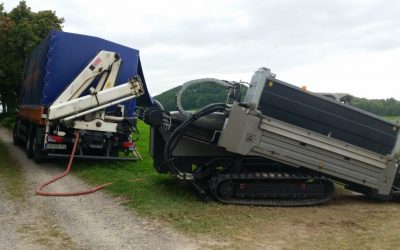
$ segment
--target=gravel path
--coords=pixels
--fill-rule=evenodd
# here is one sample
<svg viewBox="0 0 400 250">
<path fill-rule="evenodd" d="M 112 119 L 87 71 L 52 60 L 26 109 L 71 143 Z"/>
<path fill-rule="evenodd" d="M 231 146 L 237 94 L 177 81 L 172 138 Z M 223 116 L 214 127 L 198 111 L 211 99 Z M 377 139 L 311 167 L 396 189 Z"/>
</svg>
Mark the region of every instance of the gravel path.
<svg viewBox="0 0 400 250">
<path fill-rule="evenodd" d="M 185 237 L 170 229 L 164 228 L 154 222 L 140 218 L 120 205 L 122 201 L 101 191 L 90 195 L 71 197 L 43 197 L 34 195 L 34 191 L 38 184 L 63 171 L 61 167 L 51 163 L 37 165 L 31 160 L 27 159 L 23 150 L 12 145 L 11 133 L 4 128 L 0 128 L 0 139 L 22 167 L 25 193 L 23 198 L 10 197 L 5 191 L 0 180 L 0 249 L 124 249 L 199 249 L 198 243 Z M 69 176 L 46 189 L 50 191 L 75 191 L 89 188 L 85 183 L 73 176 Z"/>
</svg>

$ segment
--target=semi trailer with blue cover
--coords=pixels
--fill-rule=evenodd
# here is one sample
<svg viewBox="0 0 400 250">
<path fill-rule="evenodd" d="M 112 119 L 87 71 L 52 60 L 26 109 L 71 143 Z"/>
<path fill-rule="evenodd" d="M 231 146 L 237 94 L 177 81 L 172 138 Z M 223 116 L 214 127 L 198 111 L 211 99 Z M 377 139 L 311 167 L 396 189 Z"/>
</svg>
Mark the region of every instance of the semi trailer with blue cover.
<svg viewBox="0 0 400 250">
<path fill-rule="evenodd" d="M 100 159 L 133 159 L 119 157 L 119 152 L 128 150 L 133 147 L 131 135 L 135 125 L 134 114 L 137 103 L 147 104 L 151 102 L 147 92 L 139 55 L 139 51 L 119 44 L 95 37 L 58 31 L 52 31 L 35 49 L 28 57 L 25 64 L 23 81 L 19 92 L 20 96 L 17 119 L 14 130 L 14 143 L 25 145 L 28 157 L 32 157 L 38 161 L 51 157 L 68 157 L 72 146 L 74 131 L 79 131 L 80 137 L 79 148 L 77 158 Z M 140 86 L 140 92 L 134 93 L 130 90 L 135 84 Z M 130 82 L 130 86 L 121 87 Z"/>
</svg>

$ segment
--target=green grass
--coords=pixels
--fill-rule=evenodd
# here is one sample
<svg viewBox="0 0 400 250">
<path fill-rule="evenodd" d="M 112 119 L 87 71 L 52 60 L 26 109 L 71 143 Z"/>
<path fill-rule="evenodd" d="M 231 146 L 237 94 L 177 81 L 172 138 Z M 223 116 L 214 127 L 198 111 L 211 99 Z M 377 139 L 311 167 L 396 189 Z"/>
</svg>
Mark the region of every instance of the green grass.
<svg viewBox="0 0 400 250">
<path fill-rule="evenodd" d="M 247 228 L 247 230 L 253 230 L 251 224 L 259 224 L 260 221 L 269 222 L 279 220 L 281 211 L 283 211 L 292 217 L 290 210 L 285 209 L 281 210 L 273 208 L 248 207 L 242 206 L 223 205 L 213 201 L 206 203 L 200 201 L 190 188 L 180 183 L 170 175 L 160 174 L 155 171 L 152 165 L 152 159 L 148 152 L 149 131 L 149 127 L 139 120 L 138 127 L 141 133 L 137 146 L 144 159 L 134 163 L 119 162 L 109 163 L 90 163 L 80 162 L 75 165 L 75 172 L 79 175 L 93 184 L 100 184 L 108 182 L 113 182 L 114 184 L 106 189 L 111 193 L 124 198 L 124 204 L 133 209 L 140 215 L 167 223 L 173 227 L 192 235 L 202 235 L 207 236 L 211 235 L 222 238 L 229 236 L 238 234 L 237 228 Z M 315 209 L 304 210 L 310 212 Z"/>
<path fill-rule="evenodd" d="M 4 144 L 0 140 L 0 187 L 6 190 L 8 194 L 15 198 L 23 198 L 23 183 L 24 181 L 22 176 L 20 167 L 15 159 L 11 157 L 7 149 Z"/>
<path fill-rule="evenodd" d="M 77 174 L 95 185 L 107 182 L 113 182 L 113 186 L 107 187 L 107 190 L 116 195 L 124 197 L 125 203 L 127 206 L 132 208 L 141 215 L 169 223 L 174 227 L 190 233 L 205 233 L 217 228 L 218 220 L 215 220 L 214 213 L 223 206 L 214 202 L 204 203 L 200 201 L 191 189 L 171 176 L 157 173 L 153 167 L 152 159 L 148 152 L 149 131 L 149 127 L 140 121 L 138 127 L 141 133 L 137 146 L 144 160 L 132 163 L 122 162 L 106 163 L 80 162 L 76 163 L 74 167 Z"/>
<path fill-rule="evenodd" d="M 237 206 L 228 206 L 212 201 L 206 203 L 202 202 L 190 188 L 173 177 L 169 175 L 161 174 L 157 173 L 153 167 L 151 157 L 148 152 L 149 131 L 149 127 L 140 121 L 138 127 L 141 133 L 137 146 L 144 160 L 133 163 L 120 162 L 108 163 L 97 163 L 77 162 L 73 168 L 78 175 L 94 185 L 96 185 L 108 182 L 113 182 L 113 185 L 106 188 L 106 190 L 118 196 L 123 197 L 124 204 L 135 211 L 142 216 L 160 221 L 169 225 L 192 236 L 197 235 L 208 236 L 212 235 L 223 238 L 229 235 L 239 227 L 245 227 L 251 221 L 256 221 L 261 218 L 268 219 L 275 216 L 273 213 L 265 213 L 251 207 Z"/>
</svg>

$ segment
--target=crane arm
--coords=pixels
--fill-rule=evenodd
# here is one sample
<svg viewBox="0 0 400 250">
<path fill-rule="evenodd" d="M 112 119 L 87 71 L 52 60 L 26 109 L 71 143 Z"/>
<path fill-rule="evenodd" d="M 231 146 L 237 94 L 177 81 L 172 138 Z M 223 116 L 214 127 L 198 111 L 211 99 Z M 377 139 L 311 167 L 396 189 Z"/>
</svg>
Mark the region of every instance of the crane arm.
<svg viewBox="0 0 400 250">
<path fill-rule="evenodd" d="M 144 90 L 143 85 L 139 77 L 135 77 L 127 83 L 97 92 L 95 89 L 91 88 L 91 94 L 81 97 L 70 100 L 62 103 L 58 103 L 54 104 L 49 107 L 48 118 L 50 120 L 54 120 L 77 114 L 80 114 L 73 118 L 77 118 L 83 115 L 103 109 L 111 105 L 114 105 L 119 103 L 139 96 L 143 94 Z"/>
<path fill-rule="evenodd" d="M 121 64 L 121 59 L 118 53 L 114 52 L 107 51 L 101 50 L 90 62 L 81 72 L 68 86 L 53 103 L 53 105 L 56 105 L 70 101 L 79 97 L 90 85 L 98 76 L 101 76 L 96 87 L 96 91 L 113 87 Z"/>
</svg>

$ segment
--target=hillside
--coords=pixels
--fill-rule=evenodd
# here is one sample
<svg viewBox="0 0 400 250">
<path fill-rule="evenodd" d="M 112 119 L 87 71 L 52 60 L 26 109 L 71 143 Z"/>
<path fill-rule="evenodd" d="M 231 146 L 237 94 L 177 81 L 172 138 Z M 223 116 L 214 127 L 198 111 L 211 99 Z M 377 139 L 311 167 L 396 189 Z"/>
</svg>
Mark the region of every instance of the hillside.
<svg viewBox="0 0 400 250">
<path fill-rule="evenodd" d="M 227 96 L 225 88 L 221 86 L 209 83 L 209 84 L 196 85 L 187 89 L 184 94 L 182 100 L 182 104 L 185 109 L 190 110 L 198 109 L 208 104 L 218 102 L 225 102 L 226 96 Z M 353 97 L 352 101 L 352 105 L 359 108 L 381 116 L 400 116 L 400 102 L 393 98 L 381 99 L 370 99 Z M 176 110 L 175 103 L 175 96 L 182 86 L 177 86 L 154 97 L 162 103 L 165 109 L 169 111 Z M 243 98 L 247 90 L 246 86 L 242 85 L 241 93 Z"/>
<path fill-rule="evenodd" d="M 227 97 L 227 92 L 225 88 L 219 85 L 214 84 L 210 83 L 200 84 L 189 87 L 184 93 L 182 99 L 182 106 L 187 110 L 195 110 L 205 106 L 211 103 L 221 102 L 225 102 Z M 164 92 L 154 97 L 156 99 L 161 102 L 166 110 L 171 111 L 176 110 L 175 99 L 176 93 L 180 90 L 181 86 L 179 86 Z M 241 95 L 243 99 L 247 90 L 247 86 L 241 85 Z"/>
</svg>

